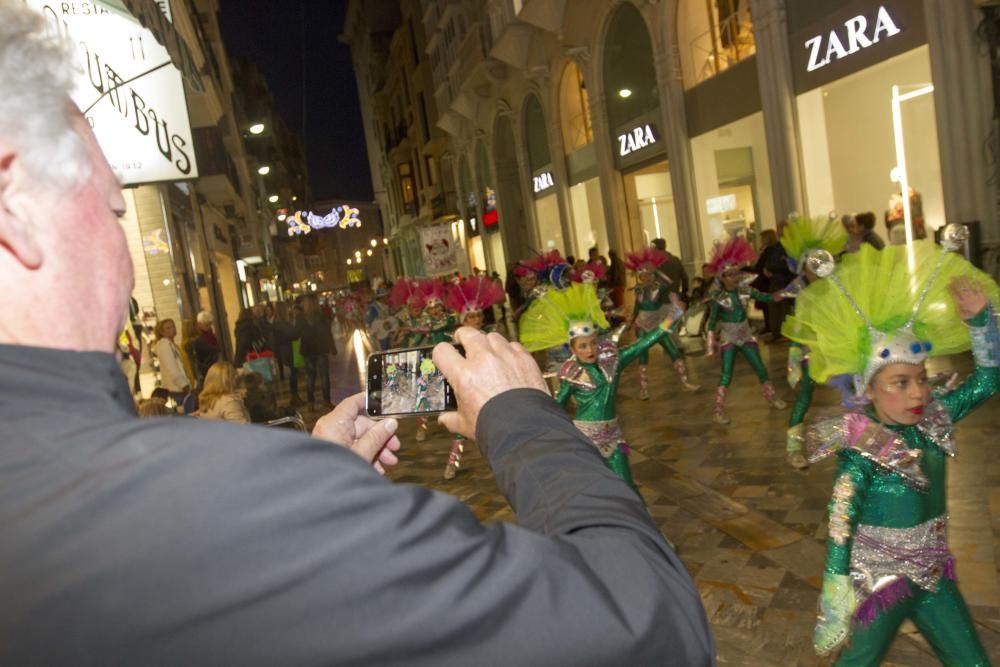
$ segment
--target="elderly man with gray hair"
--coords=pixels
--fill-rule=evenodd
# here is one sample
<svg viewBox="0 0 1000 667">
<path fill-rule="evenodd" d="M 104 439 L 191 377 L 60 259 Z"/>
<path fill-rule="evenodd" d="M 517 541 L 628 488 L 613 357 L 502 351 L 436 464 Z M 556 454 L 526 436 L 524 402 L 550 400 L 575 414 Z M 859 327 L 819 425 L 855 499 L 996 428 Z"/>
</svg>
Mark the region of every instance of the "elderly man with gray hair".
<svg viewBox="0 0 1000 667">
<path fill-rule="evenodd" d="M 44 34 L 44 22 L 17 0 L 0 0 L 0 273 L 6 282 L 0 294 L 0 625 L 0 665 L 581 665 L 712 664 L 714 650 L 704 613 L 692 580 L 635 495 L 610 469 L 552 399 L 531 356 L 517 344 L 463 327 L 456 334 L 467 355 L 444 343 L 433 356 L 454 387 L 460 410 L 440 418 L 445 427 L 476 439 L 520 522 L 483 525 L 457 498 L 415 486 L 390 483 L 375 472 L 398 461 L 397 421 L 365 418 L 363 396 L 352 396 L 319 421 L 312 436 L 201 420 L 138 420 L 129 390 L 113 356 L 134 277 L 120 217 L 127 204 L 85 118 L 69 103 L 70 71 L 63 49 Z M 59 212 L 40 225 L 39 212 Z"/>
</svg>

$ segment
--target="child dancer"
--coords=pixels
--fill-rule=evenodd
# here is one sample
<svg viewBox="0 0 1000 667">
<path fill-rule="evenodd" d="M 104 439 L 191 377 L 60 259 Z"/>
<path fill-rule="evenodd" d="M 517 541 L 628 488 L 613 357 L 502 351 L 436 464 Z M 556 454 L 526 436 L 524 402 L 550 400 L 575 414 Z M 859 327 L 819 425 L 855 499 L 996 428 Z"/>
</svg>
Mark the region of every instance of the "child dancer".
<svg viewBox="0 0 1000 667">
<path fill-rule="evenodd" d="M 634 253 L 626 253 L 625 266 L 636 274 L 635 299 L 635 306 L 626 328 L 636 327 L 638 337 L 656 328 L 664 318 L 668 316 L 672 308 L 670 298 L 669 279 L 657 270 L 668 258 L 668 254 L 653 247 Z M 672 338 L 668 336 L 660 339 L 658 343 L 670 358 L 684 391 L 695 391 L 700 387 L 689 383 L 685 361 Z M 648 351 L 644 350 L 639 357 L 639 400 L 648 400 Z"/>
<path fill-rule="evenodd" d="M 787 254 L 790 268 L 799 275 L 782 293 L 786 298 L 795 298 L 802 289 L 816 280 L 830 274 L 835 268 L 834 258 L 841 253 L 847 240 L 847 233 L 836 217 L 814 218 L 799 217 L 791 219 L 782 234 L 780 241 Z M 802 452 L 802 425 L 812 399 L 814 384 L 808 369 L 809 348 L 792 340 L 790 344 L 788 359 L 788 383 L 793 390 L 798 386 L 799 390 L 791 411 L 786 434 L 786 459 L 791 466 L 800 469 L 806 468 L 808 464 Z"/>
<path fill-rule="evenodd" d="M 419 281 L 403 277 L 394 284 L 390 295 L 389 302 L 392 307 L 403 310 L 396 314 L 399 326 L 393 341 L 393 346 L 406 348 L 421 345 L 424 341 L 428 327 L 427 319 L 424 315 L 426 298 Z"/>
<path fill-rule="evenodd" d="M 457 315 L 460 325 L 483 330 L 483 311 L 502 301 L 505 297 L 504 289 L 494 281 L 481 275 L 463 278 L 456 283 L 448 286 L 445 297 L 445 305 Z M 454 479 L 461 464 L 461 458 L 464 451 L 464 437 L 458 434 L 453 435 L 451 450 L 443 475 L 444 480 Z"/>
<path fill-rule="evenodd" d="M 555 399 L 564 405 L 572 395 L 577 405 L 574 423 L 594 443 L 608 467 L 635 489 L 627 457 L 627 444 L 617 419 L 615 400 L 622 372 L 627 365 L 638 358 L 639 354 L 669 334 L 669 327 L 683 312 L 678 307 L 655 328 L 631 345 L 621 348 L 612 340 L 598 340 L 598 330 L 608 326 L 593 284 L 575 283 L 565 290 L 549 290 L 531 305 L 522 318 L 521 342 L 529 351 L 542 350 L 568 343 L 573 356 L 562 365 L 558 374 L 560 383 Z"/>
<path fill-rule="evenodd" d="M 836 665 L 878 665 L 904 619 L 912 619 L 944 665 L 980 666 L 990 664 L 955 580 L 955 561 L 947 543 L 946 458 L 955 455 L 954 424 L 997 392 L 1000 377 L 1000 344 L 994 308 L 1000 295 L 995 283 L 959 256 L 936 248 L 931 241 L 918 241 L 911 246 L 891 246 L 880 252 L 867 245 L 845 258 L 835 274 L 802 291 L 788 333 L 811 349 L 810 374 L 819 382 L 844 373 L 854 376 L 855 399 L 867 405 L 843 416 L 813 425 L 808 432 L 812 463 L 834 454 L 837 458 L 819 616 L 813 639 L 817 653 L 828 654 L 849 641 Z M 950 354 L 970 349 L 977 369 L 956 391 L 936 393 L 930 390 L 925 365 L 928 356 Z"/>
<path fill-rule="evenodd" d="M 771 303 L 776 297 L 763 294 L 747 285 L 747 279 L 753 277 L 741 271 L 743 267 L 755 261 L 756 254 L 751 245 L 745 239 L 737 237 L 715 246 L 707 270 L 716 276 L 719 286 L 710 296 L 710 311 L 707 327 L 706 357 L 715 355 L 716 334 L 715 329 L 719 326 L 718 341 L 720 346 L 722 370 L 716 395 L 714 421 L 720 424 L 728 424 L 730 420 L 725 410 L 726 393 L 731 383 L 736 354 L 741 353 L 754 370 L 761 384 L 765 400 L 775 409 L 785 409 L 786 403 L 777 397 L 759 352 L 757 341 L 750 327 L 746 309 L 750 299 Z"/>
</svg>

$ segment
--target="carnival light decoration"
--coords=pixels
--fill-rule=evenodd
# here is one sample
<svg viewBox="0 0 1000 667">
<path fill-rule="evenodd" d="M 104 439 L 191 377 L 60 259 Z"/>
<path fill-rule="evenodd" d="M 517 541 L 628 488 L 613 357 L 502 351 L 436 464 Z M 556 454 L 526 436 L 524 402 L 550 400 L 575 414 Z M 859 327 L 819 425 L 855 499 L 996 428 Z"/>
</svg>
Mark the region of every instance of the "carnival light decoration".
<svg viewBox="0 0 1000 667">
<path fill-rule="evenodd" d="M 361 227 L 362 223 L 359 217 L 359 209 L 348 205 L 342 205 L 335 208 L 325 215 L 321 216 L 309 211 L 299 211 L 286 217 L 285 221 L 288 226 L 288 235 L 308 234 L 315 230 L 338 227 L 342 229 Z"/>
</svg>

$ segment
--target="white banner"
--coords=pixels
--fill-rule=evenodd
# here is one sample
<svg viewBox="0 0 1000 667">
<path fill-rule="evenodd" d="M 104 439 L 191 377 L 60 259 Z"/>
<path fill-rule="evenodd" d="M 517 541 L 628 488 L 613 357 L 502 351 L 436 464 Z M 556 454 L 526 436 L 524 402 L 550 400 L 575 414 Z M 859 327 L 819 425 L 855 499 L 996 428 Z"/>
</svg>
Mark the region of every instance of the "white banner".
<svg viewBox="0 0 1000 667">
<path fill-rule="evenodd" d="M 452 235 L 450 224 L 444 224 L 435 226 L 421 227 L 420 232 L 422 257 L 426 274 L 431 276 L 454 273 L 457 269 L 457 260 L 454 241 Z"/>
<path fill-rule="evenodd" d="M 41 12 L 54 32 L 69 39 L 73 45 L 78 77 L 72 98 L 87 118 L 113 170 L 124 185 L 194 179 L 198 176 L 182 78 L 169 53 L 136 19 L 93 2 L 57 2 L 42 0 L 25 0 L 27 5 Z M 169 20 L 169 2 L 161 0 L 159 4 Z"/>
</svg>

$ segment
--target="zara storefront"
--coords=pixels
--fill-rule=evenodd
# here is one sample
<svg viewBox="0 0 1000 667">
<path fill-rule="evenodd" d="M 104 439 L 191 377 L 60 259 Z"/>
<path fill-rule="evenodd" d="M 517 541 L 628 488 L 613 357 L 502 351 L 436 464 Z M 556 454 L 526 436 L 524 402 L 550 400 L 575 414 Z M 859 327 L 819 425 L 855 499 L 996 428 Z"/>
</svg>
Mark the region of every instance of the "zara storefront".
<svg viewBox="0 0 1000 667">
<path fill-rule="evenodd" d="M 874 212 L 878 221 L 876 232 L 890 243 L 905 243 L 903 192 L 909 195 L 913 234 L 919 237 L 943 226 L 946 220 L 938 139 L 933 77 L 923 6 L 919 0 L 886 0 L 882 2 L 851 3 L 821 17 L 792 13 L 790 20 L 804 19 L 802 26 L 789 22 L 789 45 L 799 129 L 803 183 L 808 209 L 813 212 L 832 211 L 839 213 Z"/>
</svg>

